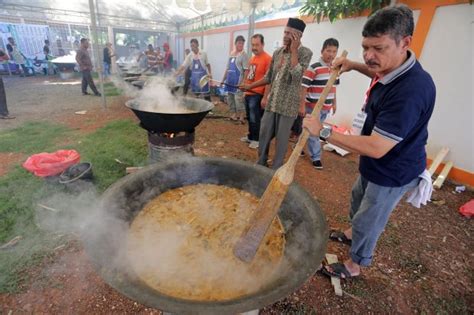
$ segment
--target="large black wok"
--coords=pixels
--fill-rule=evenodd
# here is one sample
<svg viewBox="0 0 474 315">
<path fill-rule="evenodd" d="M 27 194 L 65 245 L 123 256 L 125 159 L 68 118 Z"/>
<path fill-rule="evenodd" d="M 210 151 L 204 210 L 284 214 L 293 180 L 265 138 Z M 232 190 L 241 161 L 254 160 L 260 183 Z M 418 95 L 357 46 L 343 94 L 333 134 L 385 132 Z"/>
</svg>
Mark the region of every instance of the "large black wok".
<svg viewBox="0 0 474 315">
<path fill-rule="evenodd" d="M 178 314 L 234 314 L 264 307 L 292 293 L 313 275 L 323 258 L 327 240 L 327 230 L 325 217 L 314 199 L 296 183 L 292 184 L 279 212 L 286 234 L 286 244 L 284 260 L 288 266 L 278 271 L 279 278 L 256 293 L 232 300 L 217 302 L 201 302 L 179 299 L 162 294 L 150 288 L 137 277 L 128 265 L 124 253 L 127 230 L 131 222 L 147 201 L 170 189 L 198 183 L 220 184 L 245 190 L 259 196 L 264 192 L 273 174 L 271 170 L 242 161 L 217 158 L 200 158 L 195 157 L 180 161 L 175 161 L 164 164 L 154 164 L 123 178 L 110 187 L 104 194 L 98 219 L 94 219 L 94 225 L 89 228 L 85 241 L 85 247 L 96 269 L 107 283 L 126 296 L 145 305 Z"/>
<path fill-rule="evenodd" d="M 152 111 L 147 107 L 143 106 L 138 100 L 133 99 L 126 102 L 126 106 L 130 108 L 139 119 L 143 127 L 149 131 L 157 133 L 161 133 L 165 132 L 170 133 L 175 133 L 184 131 L 189 132 L 193 132 L 195 128 L 214 107 L 212 103 L 207 101 L 193 98 L 182 98 L 182 102 L 181 105 L 183 109 L 192 111 L 191 113 L 187 112 L 181 112 L 177 108 L 175 113 L 169 113 Z"/>
</svg>

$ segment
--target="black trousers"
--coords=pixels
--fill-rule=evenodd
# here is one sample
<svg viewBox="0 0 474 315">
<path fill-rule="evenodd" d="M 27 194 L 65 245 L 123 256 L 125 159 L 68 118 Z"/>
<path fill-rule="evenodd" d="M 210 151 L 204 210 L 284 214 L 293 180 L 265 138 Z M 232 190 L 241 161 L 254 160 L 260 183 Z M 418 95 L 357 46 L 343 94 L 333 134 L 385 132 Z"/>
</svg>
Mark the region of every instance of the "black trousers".
<svg viewBox="0 0 474 315">
<path fill-rule="evenodd" d="M 302 133 L 303 129 L 302 125 L 303 121 L 303 117 L 299 115 L 298 115 L 294 122 L 292 127 L 291 130 L 295 135 L 299 137 Z"/>
<path fill-rule="evenodd" d="M 3 79 L 0 75 L 0 116 L 8 116 L 9 114 L 8 110 L 7 105 L 6 95 L 4 85 Z"/>
<path fill-rule="evenodd" d="M 184 75 L 184 82 L 183 91 L 183 95 L 186 95 L 188 92 L 190 84 L 191 70 L 188 68 L 187 68 Z"/>
<path fill-rule="evenodd" d="M 87 93 L 87 86 L 89 86 L 93 92 L 95 94 L 99 94 L 99 93 L 94 83 L 90 70 L 83 70 L 82 73 L 82 86 L 81 84 L 82 92 L 83 94 Z"/>
</svg>

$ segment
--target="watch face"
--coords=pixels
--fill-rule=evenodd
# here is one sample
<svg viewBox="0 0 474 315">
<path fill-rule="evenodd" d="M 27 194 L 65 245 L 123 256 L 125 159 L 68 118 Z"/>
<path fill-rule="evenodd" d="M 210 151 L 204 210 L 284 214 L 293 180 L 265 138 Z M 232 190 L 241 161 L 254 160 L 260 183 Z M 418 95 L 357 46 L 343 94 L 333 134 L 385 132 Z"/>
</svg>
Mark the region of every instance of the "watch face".
<svg viewBox="0 0 474 315">
<path fill-rule="evenodd" d="M 327 128 L 322 128 L 324 129 L 321 129 L 320 133 L 320 137 L 324 138 L 324 139 L 328 138 L 331 134 L 331 129 Z"/>
</svg>

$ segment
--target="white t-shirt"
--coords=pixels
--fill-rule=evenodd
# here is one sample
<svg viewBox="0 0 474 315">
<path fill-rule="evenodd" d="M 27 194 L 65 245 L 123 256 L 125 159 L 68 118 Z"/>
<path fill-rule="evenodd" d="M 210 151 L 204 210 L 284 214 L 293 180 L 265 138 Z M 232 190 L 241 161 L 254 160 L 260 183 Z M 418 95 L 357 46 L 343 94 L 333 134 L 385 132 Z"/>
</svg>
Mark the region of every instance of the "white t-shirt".
<svg viewBox="0 0 474 315">
<path fill-rule="evenodd" d="M 207 65 L 209 64 L 207 54 L 205 51 L 200 51 L 196 54 L 193 54 L 195 53 L 191 51 L 186 57 L 182 65 L 183 65 L 184 68 L 188 68 L 192 66 L 193 60 L 199 59 L 202 67 L 206 70 L 207 74 L 208 72 Z"/>
</svg>

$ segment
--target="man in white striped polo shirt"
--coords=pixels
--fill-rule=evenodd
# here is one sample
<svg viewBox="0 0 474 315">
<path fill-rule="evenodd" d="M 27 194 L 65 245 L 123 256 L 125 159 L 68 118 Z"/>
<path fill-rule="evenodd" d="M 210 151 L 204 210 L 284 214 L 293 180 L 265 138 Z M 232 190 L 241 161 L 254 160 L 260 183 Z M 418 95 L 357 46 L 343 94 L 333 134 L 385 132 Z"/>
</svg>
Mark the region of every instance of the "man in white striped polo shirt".
<svg viewBox="0 0 474 315">
<path fill-rule="evenodd" d="M 324 41 L 320 59 L 309 67 L 305 72 L 302 81 L 302 86 L 307 89 L 305 103 L 306 113 L 311 113 L 319 99 L 322 92 L 330 76 L 331 70 L 331 64 L 337 55 L 339 44 L 337 40 L 333 38 L 330 38 Z M 320 112 L 320 121 L 324 122 L 332 109 L 333 114 L 335 114 L 337 109 L 336 98 L 336 88 L 335 86 L 339 84 L 339 79 L 337 79 L 330 91 Z M 323 167 L 321 161 L 321 147 L 319 137 L 311 136 L 308 140 L 308 148 L 313 166 L 317 169 L 322 169 Z"/>
</svg>

